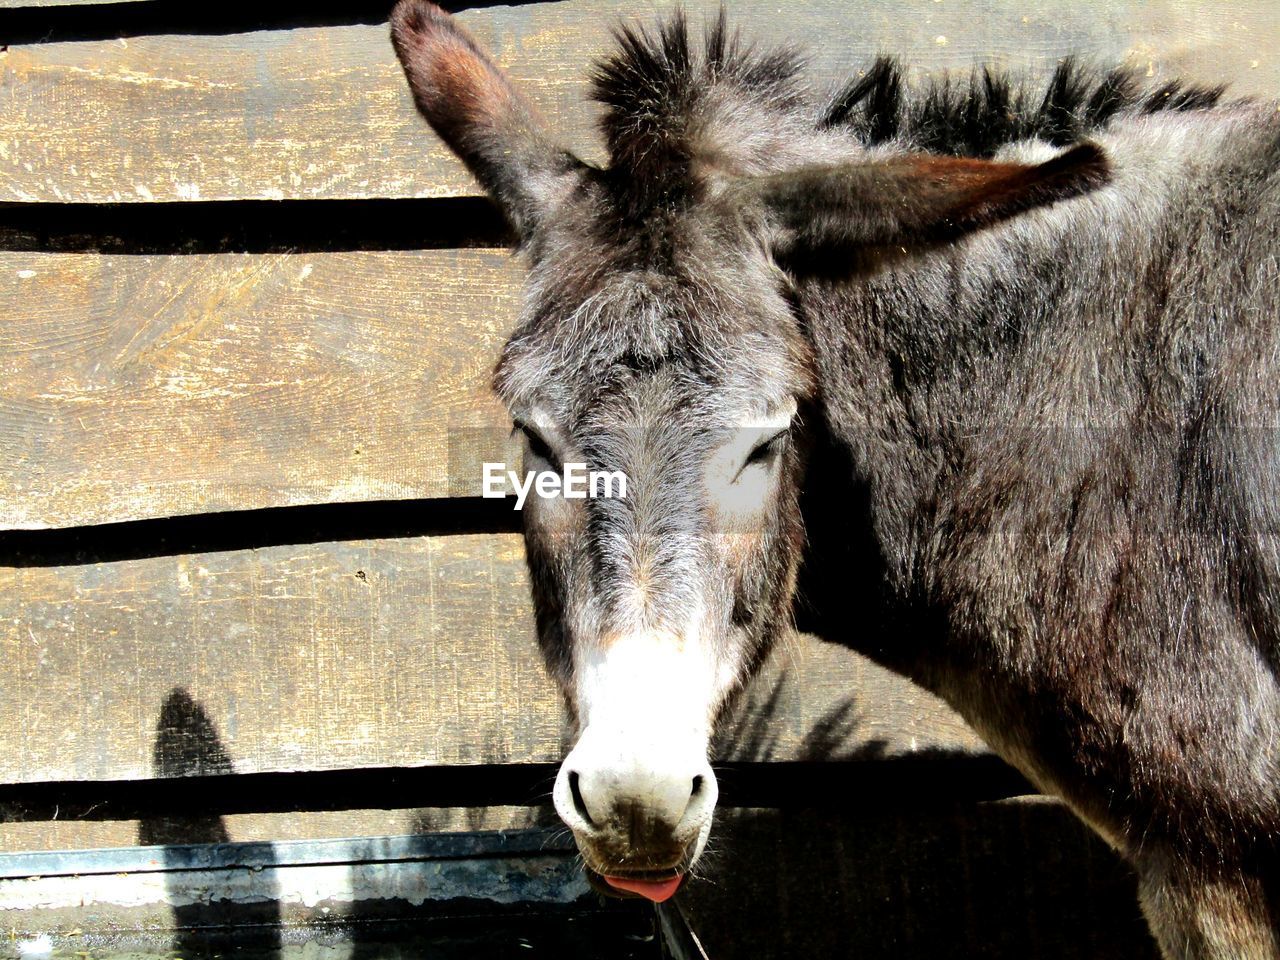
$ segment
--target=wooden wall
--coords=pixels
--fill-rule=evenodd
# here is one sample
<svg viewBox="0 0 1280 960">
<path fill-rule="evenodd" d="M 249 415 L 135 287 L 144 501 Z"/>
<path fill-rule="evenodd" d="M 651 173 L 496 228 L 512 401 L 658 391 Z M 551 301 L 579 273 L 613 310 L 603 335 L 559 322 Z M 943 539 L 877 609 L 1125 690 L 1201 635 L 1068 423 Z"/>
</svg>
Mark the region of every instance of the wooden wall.
<svg viewBox="0 0 1280 960">
<path fill-rule="evenodd" d="M 0 814 L 0 845 L 9 850 L 188 841 L 352 836 L 547 822 L 545 799 L 518 770 L 553 764 L 564 749 L 560 703 L 537 662 L 516 518 L 503 505 L 477 501 L 479 451 L 502 451 L 508 425 L 486 382 L 519 300 L 520 266 L 501 246 L 503 228 L 466 173 L 417 118 L 387 38 L 386 3 L 358 0 L 197 9 L 176 0 L 0 0 Z M 775 658 L 717 751 L 724 762 L 862 759 L 828 783 L 888 803 L 851 819 L 727 812 L 710 883 L 687 894 L 722 957 L 748 955 L 731 931 L 776 903 L 790 919 L 785 943 L 754 942 L 749 956 L 793 956 L 802 942 L 829 955 L 888 956 L 1004 956 L 1149 956 L 1131 896 L 1133 879 L 1056 807 L 974 807 L 1018 788 L 943 704 L 834 644 L 799 635 Z M 817 84 L 835 85 L 881 51 L 901 52 L 917 72 L 968 67 L 980 59 L 1041 73 L 1066 52 L 1129 62 L 1155 80 L 1181 74 L 1265 96 L 1280 88 L 1280 7 L 1270 3 L 941 0 L 739 0 L 729 14 L 752 37 L 808 43 Z M 669 2 L 566 1 L 464 6 L 458 12 L 581 154 L 598 159 L 592 107 L 582 102 L 584 68 L 619 18 L 650 17 Z M 845 937 L 823 938 L 812 909 L 824 890 L 839 902 Z M 215 835 L 195 810 L 202 781 L 218 823 Z M 758 869 L 781 851 L 792 866 L 791 880 Z M 396 780 L 400 769 L 441 771 L 440 777 Z M 247 802 L 243 791 L 265 782 L 276 792 Z M 335 783 L 341 796 L 326 803 L 316 785 Z"/>
</svg>

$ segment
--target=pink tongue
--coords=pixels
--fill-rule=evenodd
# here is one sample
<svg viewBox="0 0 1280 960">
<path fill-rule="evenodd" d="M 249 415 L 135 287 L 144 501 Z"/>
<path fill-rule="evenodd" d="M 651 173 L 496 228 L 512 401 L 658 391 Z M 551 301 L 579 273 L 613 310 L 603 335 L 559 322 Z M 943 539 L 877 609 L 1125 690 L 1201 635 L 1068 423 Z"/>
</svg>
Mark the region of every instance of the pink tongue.
<svg viewBox="0 0 1280 960">
<path fill-rule="evenodd" d="M 683 875 L 677 875 L 668 880 L 657 882 L 605 876 L 605 881 L 613 888 L 637 894 L 656 903 L 661 903 L 667 900 L 675 894 L 683 879 Z"/>
</svg>

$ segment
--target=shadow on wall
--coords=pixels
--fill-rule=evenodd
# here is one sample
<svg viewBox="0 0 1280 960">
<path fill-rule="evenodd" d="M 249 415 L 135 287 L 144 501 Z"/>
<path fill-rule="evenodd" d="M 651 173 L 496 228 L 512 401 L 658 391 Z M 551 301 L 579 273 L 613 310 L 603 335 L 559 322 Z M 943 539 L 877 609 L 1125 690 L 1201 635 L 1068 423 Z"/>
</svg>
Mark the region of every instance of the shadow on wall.
<svg viewBox="0 0 1280 960">
<path fill-rule="evenodd" d="M 785 723 L 791 714 L 787 707 L 788 699 L 799 699 L 803 695 L 789 671 L 782 671 L 769 686 L 757 683 L 749 687 L 731 717 L 717 733 L 712 753 L 727 762 L 768 762 L 785 759 L 803 762 L 868 760 L 882 757 L 888 747 L 885 739 L 862 739 L 857 732 L 866 724 L 865 710 L 861 708 L 857 697 L 848 697 L 832 705 L 805 734 L 797 749 L 787 750 Z"/>
<path fill-rule="evenodd" d="M 277 955 L 282 945 L 281 916 L 276 879 L 272 870 L 262 870 L 253 875 L 253 891 L 243 899 L 201 899 L 186 882 L 190 874 L 175 872 L 166 874 L 166 892 L 172 907 L 176 933 L 173 945 L 174 955 L 187 958 L 219 954 L 260 957 Z M 164 778 L 233 774 L 235 767 L 220 740 L 217 729 L 202 706 L 183 688 L 176 688 L 165 698 L 157 724 L 153 758 L 153 775 Z M 231 839 L 221 815 L 149 818 L 139 822 L 139 844 L 165 846 L 165 864 L 176 867 L 189 863 L 181 848 L 187 845 L 225 843 Z"/>
</svg>

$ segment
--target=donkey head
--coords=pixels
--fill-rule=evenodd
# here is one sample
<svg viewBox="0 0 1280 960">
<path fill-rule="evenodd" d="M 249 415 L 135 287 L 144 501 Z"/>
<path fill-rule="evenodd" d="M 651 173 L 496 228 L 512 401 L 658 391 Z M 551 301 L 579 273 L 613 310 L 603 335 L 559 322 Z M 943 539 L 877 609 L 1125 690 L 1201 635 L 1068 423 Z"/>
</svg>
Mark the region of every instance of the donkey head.
<svg viewBox="0 0 1280 960">
<path fill-rule="evenodd" d="M 611 161 L 605 169 L 589 166 L 555 144 L 531 105 L 451 17 L 423 0 L 402 0 L 393 15 L 393 40 L 421 112 L 507 215 L 529 260 L 523 315 L 498 364 L 494 383 L 525 439 L 526 469 L 554 469 L 573 462 L 627 477 L 625 498 L 529 500 L 523 516 L 540 642 L 550 671 L 561 687 L 579 734 L 553 789 L 556 808 L 573 831 L 588 868 L 614 887 L 661 900 L 672 893 L 707 841 L 717 789 L 707 754 L 713 726 L 787 625 L 803 538 L 798 496 L 804 470 L 806 425 L 818 399 L 813 354 L 793 293 L 796 264 L 845 263 L 850 274 L 882 255 L 941 243 L 1033 207 L 1088 189 L 1106 176 L 1097 148 L 1086 145 L 1039 166 L 866 150 L 853 139 L 820 131 L 792 54 L 752 55 L 727 36 L 721 19 L 696 55 L 678 16 L 656 37 L 624 30 L 617 53 L 593 77 Z"/>
</svg>

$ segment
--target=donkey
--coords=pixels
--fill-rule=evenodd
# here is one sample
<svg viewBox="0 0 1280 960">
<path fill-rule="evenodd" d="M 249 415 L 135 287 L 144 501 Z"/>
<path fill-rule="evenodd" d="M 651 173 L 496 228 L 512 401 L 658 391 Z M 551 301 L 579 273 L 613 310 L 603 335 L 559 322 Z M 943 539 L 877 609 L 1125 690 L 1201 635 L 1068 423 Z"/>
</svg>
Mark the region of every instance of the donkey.
<svg viewBox="0 0 1280 960">
<path fill-rule="evenodd" d="M 808 90 L 796 54 L 745 47 L 719 17 L 696 45 L 681 14 L 652 31 L 620 27 L 615 51 L 592 74 L 609 163 L 596 168 L 557 145 L 533 107 L 458 24 L 425 0 L 402 0 L 392 15 L 392 39 L 420 111 L 507 216 L 530 268 L 521 318 L 497 365 L 494 384 L 525 441 L 526 467 L 579 461 L 629 477 L 626 499 L 531 500 L 523 518 L 540 645 L 579 731 L 552 796 L 596 882 L 661 901 L 673 893 L 705 847 L 718 790 L 706 756 L 712 729 L 789 621 L 805 533 L 799 508 L 809 448 L 820 435 L 843 454 L 848 502 L 863 502 L 879 570 L 857 619 L 874 628 L 848 641 L 942 697 L 1040 789 L 1057 796 L 1136 866 L 1143 911 L 1166 958 L 1280 958 L 1280 552 L 1273 534 L 1280 516 L 1280 325 L 1277 321 L 1280 125 L 1275 107 L 1225 101 L 1221 92 L 1173 83 L 1151 90 L 1122 70 L 1099 75 L 1065 62 L 1040 94 L 993 71 L 910 91 L 887 59 L 828 98 Z"/>
</svg>

